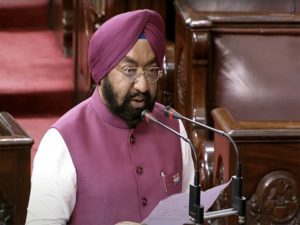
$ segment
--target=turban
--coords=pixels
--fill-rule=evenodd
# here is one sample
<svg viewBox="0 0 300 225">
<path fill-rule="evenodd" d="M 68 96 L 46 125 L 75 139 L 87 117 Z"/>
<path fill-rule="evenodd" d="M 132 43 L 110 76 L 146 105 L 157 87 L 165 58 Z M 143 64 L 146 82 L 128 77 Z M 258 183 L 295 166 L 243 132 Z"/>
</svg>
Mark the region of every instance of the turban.
<svg viewBox="0 0 300 225">
<path fill-rule="evenodd" d="M 142 10 L 137 10 L 123 13 L 113 17 L 105 22 L 93 35 L 90 41 L 88 49 L 88 60 L 89 66 L 93 79 L 97 84 L 105 76 L 124 58 L 134 45 L 141 34 L 143 33 L 156 57 L 158 66 L 162 68 L 164 53 L 165 55 L 165 47 L 164 24 L 162 17 L 155 11 L 146 9 Z"/>
</svg>

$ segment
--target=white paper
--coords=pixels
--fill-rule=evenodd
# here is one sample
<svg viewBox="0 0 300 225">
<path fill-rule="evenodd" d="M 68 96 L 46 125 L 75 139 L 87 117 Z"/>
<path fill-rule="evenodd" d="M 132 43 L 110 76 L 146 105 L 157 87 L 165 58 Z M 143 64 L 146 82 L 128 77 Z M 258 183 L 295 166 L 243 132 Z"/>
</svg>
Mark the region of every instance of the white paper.
<svg viewBox="0 0 300 225">
<path fill-rule="evenodd" d="M 186 223 L 190 223 L 189 216 L 189 193 L 178 193 L 167 198 L 161 201 L 155 208 L 151 213 L 142 223 L 146 225 L 182 225 Z M 201 203 L 204 207 L 204 212 L 206 212 L 212 205 L 218 197 L 221 192 L 231 183 L 231 179 L 230 181 L 226 183 L 207 190 L 202 192 L 201 193 Z"/>
</svg>

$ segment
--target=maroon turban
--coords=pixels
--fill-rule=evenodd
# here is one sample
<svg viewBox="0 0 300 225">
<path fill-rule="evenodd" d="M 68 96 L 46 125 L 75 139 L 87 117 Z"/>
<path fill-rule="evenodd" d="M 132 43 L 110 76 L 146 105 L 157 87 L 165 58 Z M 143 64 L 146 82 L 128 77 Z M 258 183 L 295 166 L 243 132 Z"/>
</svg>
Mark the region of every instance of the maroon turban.
<svg viewBox="0 0 300 225">
<path fill-rule="evenodd" d="M 148 41 L 156 57 L 159 68 L 162 67 L 164 54 L 165 54 L 165 46 L 164 25 L 163 20 L 157 12 L 150 10 L 136 10 L 117 15 L 107 21 L 95 32 L 90 41 L 88 51 L 88 60 L 93 79 L 97 84 L 105 76 L 124 58 L 134 45 L 141 34 L 144 33 L 145 37 Z"/>
</svg>

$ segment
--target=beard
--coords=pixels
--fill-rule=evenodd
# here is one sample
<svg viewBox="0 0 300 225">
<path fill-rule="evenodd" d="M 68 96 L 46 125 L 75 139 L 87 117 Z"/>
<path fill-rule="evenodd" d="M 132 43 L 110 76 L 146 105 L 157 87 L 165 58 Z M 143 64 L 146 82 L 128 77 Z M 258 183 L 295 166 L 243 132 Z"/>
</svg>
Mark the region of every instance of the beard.
<svg viewBox="0 0 300 225">
<path fill-rule="evenodd" d="M 129 128 L 135 128 L 138 123 L 142 121 L 141 114 L 143 111 L 147 109 L 147 110 L 152 111 L 155 104 L 155 97 L 152 97 L 150 93 L 148 92 L 142 93 L 138 91 L 129 93 L 125 96 L 124 101 L 120 104 L 118 104 L 117 100 L 117 96 L 115 93 L 111 83 L 107 77 L 103 79 L 102 90 L 103 97 L 104 97 L 107 105 L 110 111 L 112 112 L 123 119 L 128 124 Z M 145 103 L 144 107 L 140 108 L 134 108 L 130 103 L 133 99 L 137 97 L 140 97 L 144 99 Z"/>
</svg>

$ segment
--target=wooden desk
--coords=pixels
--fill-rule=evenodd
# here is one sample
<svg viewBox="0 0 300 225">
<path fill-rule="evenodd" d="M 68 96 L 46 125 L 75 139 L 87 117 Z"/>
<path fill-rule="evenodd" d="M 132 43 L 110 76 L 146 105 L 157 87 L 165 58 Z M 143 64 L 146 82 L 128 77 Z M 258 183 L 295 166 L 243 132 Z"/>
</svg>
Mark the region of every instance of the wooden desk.
<svg viewBox="0 0 300 225">
<path fill-rule="evenodd" d="M 226 107 L 237 119 L 242 120 L 248 119 L 263 120 L 267 118 L 271 120 L 289 119 L 294 120 L 299 119 L 299 111 L 300 113 L 297 75 L 299 70 L 299 54 L 300 44 L 299 40 L 300 26 L 299 10 L 296 6 L 296 2 L 282 0 L 274 1 L 270 0 L 262 1 L 242 1 L 228 0 L 224 1 L 212 0 L 208 1 L 202 0 L 175 0 L 176 19 L 175 44 L 175 77 L 174 106 L 180 113 L 196 120 L 212 126 L 211 110 L 217 107 Z M 201 148 L 202 140 L 207 139 L 207 131 L 188 125 L 188 132 L 197 148 Z M 210 140 L 213 134 L 209 133 Z"/>
<path fill-rule="evenodd" d="M 211 114 L 212 110 L 219 107 L 226 107 L 237 121 L 248 120 L 264 121 L 269 120 L 278 120 L 295 121 L 300 120 L 300 103 L 299 86 L 300 80 L 298 74 L 300 70 L 300 20 L 298 7 L 299 1 L 271 0 L 260 1 L 212 0 L 175 0 L 176 19 L 175 42 L 175 53 L 174 108 L 184 115 L 197 121 L 213 127 L 214 123 Z M 188 124 L 187 129 L 189 136 L 200 153 L 200 160 L 202 164 L 209 165 L 207 158 L 213 158 L 213 143 L 214 137 L 212 133 L 199 127 Z M 208 188 L 211 184 L 211 166 L 203 166 L 201 170 L 205 177 L 203 186 Z"/>
<path fill-rule="evenodd" d="M 30 151 L 34 141 L 28 136 L 16 122 L 12 116 L 5 112 L 0 112 L 0 224 L 8 225 L 12 224 L 17 225 L 24 225 L 25 221 L 30 189 Z"/>
<path fill-rule="evenodd" d="M 231 115 L 229 111 L 223 108 L 213 109 L 213 116 L 216 126 L 220 129 L 230 134 L 238 147 L 242 169 L 244 195 L 247 199 L 246 206 L 246 224 L 256 225 L 257 224 L 267 225 L 272 224 L 283 224 L 288 225 L 297 224 L 300 219 L 300 210 L 299 206 L 300 198 L 300 194 L 299 190 L 300 184 L 300 121 L 245 121 L 235 120 Z M 229 180 L 231 176 L 236 174 L 236 155 L 230 142 L 220 135 L 215 135 L 214 140 L 214 161 L 213 184 L 214 186 Z M 228 190 L 219 198 L 217 208 L 226 208 L 231 207 L 231 192 Z M 236 224 L 234 218 L 230 218 L 233 220 L 223 221 L 217 224 Z"/>
</svg>

